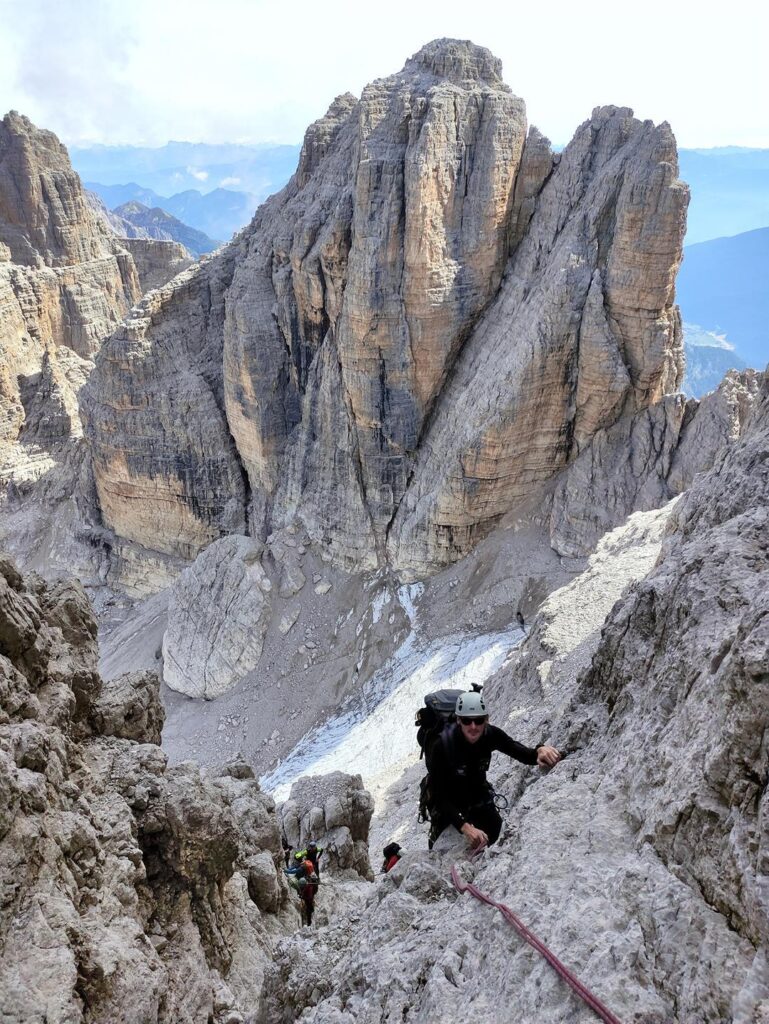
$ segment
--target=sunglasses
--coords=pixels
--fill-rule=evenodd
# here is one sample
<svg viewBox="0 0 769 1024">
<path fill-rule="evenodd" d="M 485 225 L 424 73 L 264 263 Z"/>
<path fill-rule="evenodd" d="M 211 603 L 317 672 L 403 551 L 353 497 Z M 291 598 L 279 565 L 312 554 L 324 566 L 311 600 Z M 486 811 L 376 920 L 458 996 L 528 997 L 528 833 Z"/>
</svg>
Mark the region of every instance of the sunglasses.
<svg viewBox="0 0 769 1024">
<path fill-rule="evenodd" d="M 483 725 L 487 723 L 489 717 L 486 716 L 482 717 L 462 717 L 460 721 L 463 724 L 471 725 L 469 724 L 479 725 Z"/>
</svg>

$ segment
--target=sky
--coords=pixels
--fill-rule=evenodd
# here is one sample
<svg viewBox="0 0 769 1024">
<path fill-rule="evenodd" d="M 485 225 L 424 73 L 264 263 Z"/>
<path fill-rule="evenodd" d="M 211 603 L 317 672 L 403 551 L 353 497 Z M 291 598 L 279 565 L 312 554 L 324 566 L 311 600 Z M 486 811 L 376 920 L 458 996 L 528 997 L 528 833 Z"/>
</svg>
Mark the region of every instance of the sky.
<svg viewBox="0 0 769 1024">
<path fill-rule="evenodd" d="M 610 103 L 632 107 L 638 117 L 670 122 L 681 147 L 734 146 L 769 147 L 768 4 L 738 0 L 715 7 L 690 0 L 647 0 L 642 4 L 581 0 L 521 4 L 470 0 L 386 0 L 378 4 L 340 0 L 271 0 L 97 0 L 0 0 L 0 115 L 14 108 L 73 146 L 93 143 L 161 145 L 168 141 L 300 143 L 306 126 L 324 113 L 334 96 L 349 91 L 358 95 L 367 82 L 400 70 L 406 59 L 431 39 L 445 36 L 472 40 L 502 58 L 504 80 L 527 104 L 528 118 L 557 145 L 566 143 L 595 106 Z"/>
</svg>

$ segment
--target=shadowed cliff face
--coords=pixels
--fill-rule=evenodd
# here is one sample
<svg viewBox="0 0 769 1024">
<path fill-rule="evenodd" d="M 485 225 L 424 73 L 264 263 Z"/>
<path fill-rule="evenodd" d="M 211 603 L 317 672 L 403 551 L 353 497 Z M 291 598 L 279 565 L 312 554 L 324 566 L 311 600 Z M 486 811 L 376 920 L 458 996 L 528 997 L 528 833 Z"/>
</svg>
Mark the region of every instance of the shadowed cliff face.
<svg viewBox="0 0 769 1024">
<path fill-rule="evenodd" d="M 342 95 L 307 133 L 297 172 L 287 188 L 260 208 L 251 226 L 223 252 L 151 297 L 106 345 L 83 404 L 105 522 L 121 536 L 157 551 L 191 558 L 216 536 L 247 529 L 258 537 L 297 518 L 343 567 L 368 569 L 384 562 L 418 575 L 463 555 L 500 516 L 522 504 L 591 443 L 594 435 L 676 389 L 682 373 L 680 332 L 673 297 L 689 192 L 676 178 L 676 147 L 668 126 L 637 122 L 627 109 L 597 109 L 558 158 L 535 128 L 527 134 L 524 105 L 501 80 L 499 61 L 470 43 L 442 40 L 426 45 L 398 74 L 368 85 L 360 99 Z"/>
</svg>

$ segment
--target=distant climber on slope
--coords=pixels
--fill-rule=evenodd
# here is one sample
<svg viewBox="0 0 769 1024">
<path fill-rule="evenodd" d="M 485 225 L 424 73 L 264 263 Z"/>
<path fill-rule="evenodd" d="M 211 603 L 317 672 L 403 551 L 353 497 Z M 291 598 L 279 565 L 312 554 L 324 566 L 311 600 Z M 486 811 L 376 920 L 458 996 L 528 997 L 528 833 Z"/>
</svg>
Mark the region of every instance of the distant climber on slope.
<svg viewBox="0 0 769 1024">
<path fill-rule="evenodd" d="M 319 860 L 323 852 L 323 848 L 319 848 L 315 842 L 311 840 L 305 849 L 296 851 L 293 856 L 296 864 L 299 864 L 307 860 L 311 862 L 315 873 L 320 877 Z"/>
<path fill-rule="evenodd" d="M 422 803 L 420 809 L 431 822 L 429 842 L 430 849 L 447 826 L 452 825 L 469 840 L 473 848 L 480 849 L 497 841 L 501 830 L 502 820 L 494 801 L 494 792 L 486 778 L 493 751 L 499 751 L 523 763 L 551 769 L 562 757 L 556 748 L 546 745 L 530 748 L 515 741 L 502 730 L 489 724 L 485 701 L 480 692 L 471 691 L 458 695 L 454 713 L 456 719 L 434 735 L 425 749 L 428 774 L 423 782 Z"/>
<path fill-rule="evenodd" d="M 402 855 L 402 847 L 396 842 L 392 842 L 383 848 L 383 863 L 381 873 L 388 873 L 398 862 Z"/>
<path fill-rule="evenodd" d="M 311 924 L 314 910 L 314 902 L 319 882 L 313 863 L 309 860 L 304 860 L 285 872 L 293 888 L 297 891 L 302 902 L 303 916 L 307 925 Z"/>
</svg>

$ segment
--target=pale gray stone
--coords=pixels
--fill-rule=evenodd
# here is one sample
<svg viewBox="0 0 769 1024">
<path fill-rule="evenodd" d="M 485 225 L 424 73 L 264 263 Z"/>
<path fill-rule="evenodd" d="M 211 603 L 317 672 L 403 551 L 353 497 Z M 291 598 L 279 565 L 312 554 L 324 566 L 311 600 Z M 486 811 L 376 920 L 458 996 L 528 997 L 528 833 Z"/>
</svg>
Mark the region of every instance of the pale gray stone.
<svg viewBox="0 0 769 1024">
<path fill-rule="evenodd" d="M 677 177 L 676 144 L 668 126 L 637 121 L 628 108 L 598 107 L 557 158 L 540 132 L 527 129 L 524 105 L 503 82 L 499 60 L 468 42 L 436 40 L 415 54 L 400 72 L 367 85 L 359 100 L 342 95 L 306 133 L 297 173 L 233 243 L 146 308 L 108 341 L 83 404 L 103 517 L 118 534 L 163 552 L 192 557 L 223 532 L 250 530 L 259 537 L 278 533 L 274 556 L 291 549 L 283 526 L 310 537 L 324 560 L 358 571 L 389 565 L 416 578 L 463 556 L 507 513 L 542 507 L 555 476 L 587 450 L 593 437 L 655 406 L 678 386 L 683 372 L 681 331 L 672 288 L 682 249 L 688 189 Z M 152 438 L 152 445 L 132 442 L 130 474 L 116 438 L 112 409 L 129 407 L 125 436 Z M 164 521 L 150 512 L 146 493 L 164 497 Z M 138 389 L 145 395 L 139 410 L 126 398 Z M 621 492 L 615 522 L 629 512 Z M 247 476 L 251 500 L 247 511 L 242 472 Z"/>
<path fill-rule="evenodd" d="M 168 605 L 168 624 L 163 640 L 163 674 L 165 682 L 172 688 L 188 695 L 210 699 L 226 692 L 258 664 L 270 615 L 270 602 L 264 586 L 265 574 L 259 561 L 260 551 L 257 545 L 245 537 L 231 536 L 210 545 L 173 585 Z"/>
<path fill-rule="evenodd" d="M 374 808 L 373 799 L 363 787 L 361 776 L 334 772 L 327 775 L 303 777 L 292 785 L 289 799 L 281 806 L 280 811 L 284 831 L 290 845 L 296 849 L 303 848 L 310 841 L 314 841 L 324 849 L 322 864 L 324 871 L 347 873 L 369 879 L 373 877 L 369 861 L 367 845 L 370 821 Z"/>
<path fill-rule="evenodd" d="M 96 672 L 96 624 L 80 586 L 65 580 L 49 587 L 33 576 L 22 578 L 5 559 L 0 559 L 0 923 L 2 1012 L 9 1022 L 53 1021 L 199 1024 L 200 1020 L 253 1019 L 261 1003 L 271 941 L 296 929 L 300 923 L 283 878 L 279 826 L 272 798 L 262 793 L 248 766 L 238 761 L 206 778 L 189 762 L 169 767 L 165 753 L 156 745 L 162 719 L 157 680 L 139 673 L 103 686 Z M 261 908 L 250 899 L 249 883 L 254 884 Z"/>
<path fill-rule="evenodd" d="M 284 598 L 289 598 L 300 592 L 306 582 L 306 578 L 300 566 L 293 563 L 286 562 L 282 567 L 279 590 L 279 595 Z"/>
<path fill-rule="evenodd" d="M 300 616 L 301 610 L 300 606 L 294 606 L 288 608 L 281 618 L 278 627 L 280 634 L 284 636 L 288 634 L 293 627 Z"/>
</svg>

